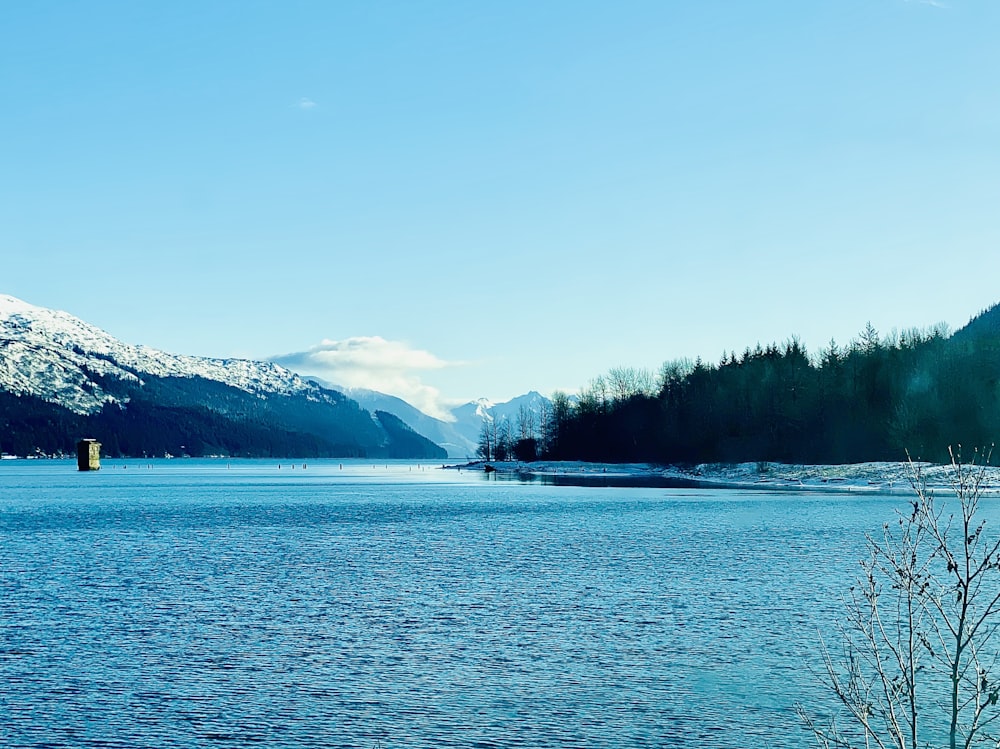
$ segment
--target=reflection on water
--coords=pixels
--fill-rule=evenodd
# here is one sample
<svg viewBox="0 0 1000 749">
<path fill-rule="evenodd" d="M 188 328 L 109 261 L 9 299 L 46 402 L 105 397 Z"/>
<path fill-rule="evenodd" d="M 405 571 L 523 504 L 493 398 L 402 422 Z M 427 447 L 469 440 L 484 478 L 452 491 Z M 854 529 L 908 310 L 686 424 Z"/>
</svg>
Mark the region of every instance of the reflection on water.
<svg viewBox="0 0 1000 749">
<path fill-rule="evenodd" d="M 498 481 L 517 481 L 523 483 L 534 483 L 550 486 L 579 487 L 620 488 L 702 489 L 706 485 L 702 482 L 656 475 L 639 475 L 598 473 L 582 474 L 541 474 L 525 472 L 504 473 L 493 472 L 482 474 L 486 479 Z"/>
<path fill-rule="evenodd" d="M 861 550 L 863 533 L 881 525 L 898 498 L 724 492 L 671 486 L 611 485 L 618 477 L 594 477 L 596 484 L 564 486 L 563 477 L 514 482 L 411 465 L 316 462 L 294 471 L 265 462 L 160 461 L 80 475 L 62 463 L 8 461 L 0 473 L 0 743 L 9 749 L 47 746 L 100 747 L 320 747 L 489 747 L 794 747 L 808 743 L 793 714 L 794 703 L 822 704 L 824 698 L 804 664 L 815 663 L 818 632 L 830 631 Z"/>
</svg>

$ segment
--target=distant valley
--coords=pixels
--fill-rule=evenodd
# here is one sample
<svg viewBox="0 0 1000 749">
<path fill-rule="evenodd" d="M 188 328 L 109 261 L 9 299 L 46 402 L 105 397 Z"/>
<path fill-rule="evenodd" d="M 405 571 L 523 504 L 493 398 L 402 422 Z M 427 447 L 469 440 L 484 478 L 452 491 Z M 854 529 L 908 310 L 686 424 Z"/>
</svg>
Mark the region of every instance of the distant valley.
<svg viewBox="0 0 1000 749">
<path fill-rule="evenodd" d="M 532 415 L 536 431 L 540 428 L 542 417 L 551 403 L 549 399 L 534 391 L 499 404 L 485 399 L 465 403 L 450 410 L 453 421 L 447 421 L 427 415 L 405 401 L 397 397 L 362 388 L 344 388 L 315 377 L 308 379 L 322 386 L 342 392 L 371 412 L 382 411 L 395 415 L 418 432 L 447 450 L 449 458 L 459 459 L 476 457 L 484 421 L 507 419 L 513 424 L 524 409 Z"/>
</svg>

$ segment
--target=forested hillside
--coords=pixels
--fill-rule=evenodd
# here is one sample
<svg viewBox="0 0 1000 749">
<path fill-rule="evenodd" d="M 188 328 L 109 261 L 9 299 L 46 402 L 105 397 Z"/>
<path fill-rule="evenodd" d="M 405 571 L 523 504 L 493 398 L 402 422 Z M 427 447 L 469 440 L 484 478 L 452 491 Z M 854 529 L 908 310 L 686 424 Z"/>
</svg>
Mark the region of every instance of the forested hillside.
<svg viewBox="0 0 1000 749">
<path fill-rule="evenodd" d="M 797 340 L 725 354 L 718 364 L 683 361 L 668 362 L 656 376 L 622 367 L 594 380 L 576 403 L 557 393 L 544 425 L 542 447 L 547 458 L 600 461 L 707 462 L 780 461 L 806 463 L 833 463 L 905 459 L 906 452 L 929 460 L 944 459 L 948 444 L 990 445 L 1000 434 L 1000 308 L 992 307 L 949 338 L 942 326 L 928 331 L 913 330 L 882 337 L 870 326 L 844 348 L 833 342 L 812 357 Z"/>
<path fill-rule="evenodd" d="M 94 437 L 103 443 L 104 453 L 111 456 L 214 455 L 269 457 L 373 457 L 444 458 L 447 451 L 401 424 L 374 415 L 342 393 L 311 383 L 272 362 L 179 355 L 125 342 L 66 312 L 36 306 L 0 293 L 0 451 L 15 455 L 50 455 L 72 453 L 77 437 Z"/>
<path fill-rule="evenodd" d="M 72 454 L 78 437 L 93 437 L 101 441 L 103 454 L 110 456 L 207 456 L 214 455 L 260 457 L 370 457 L 443 459 L 445 451 L 387 414 L 374 416 L 340 394 L 330 391 L 322 402 L 275 394 L 265 400 L 227 385 L 199 378 L 158 378 L 148 376 L 143 388 L 128 389 L 124 383 L 107 383 L 130 397 L 127 403 L 108 402 L 97 413 L 81 414 L 30 395 L 0 392 L 0 451 L 16 455 Z"/>
</svg>

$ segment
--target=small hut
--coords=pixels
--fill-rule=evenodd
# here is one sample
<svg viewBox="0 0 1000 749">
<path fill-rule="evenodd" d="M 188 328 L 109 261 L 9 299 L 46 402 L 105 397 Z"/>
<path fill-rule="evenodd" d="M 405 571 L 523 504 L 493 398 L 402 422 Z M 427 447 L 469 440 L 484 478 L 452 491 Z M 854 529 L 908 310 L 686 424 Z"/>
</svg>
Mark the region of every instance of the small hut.
<svg viewBox="0 0 1000 749">
<path fill-rule="evenodd" d="M 91 471 L 100 469 L 100 453 L 101 443 L 95 439 L 89 438 L 78 440 L 77 447 L 77 451 L 78 467 L 79 471 Z"/>
</svg>

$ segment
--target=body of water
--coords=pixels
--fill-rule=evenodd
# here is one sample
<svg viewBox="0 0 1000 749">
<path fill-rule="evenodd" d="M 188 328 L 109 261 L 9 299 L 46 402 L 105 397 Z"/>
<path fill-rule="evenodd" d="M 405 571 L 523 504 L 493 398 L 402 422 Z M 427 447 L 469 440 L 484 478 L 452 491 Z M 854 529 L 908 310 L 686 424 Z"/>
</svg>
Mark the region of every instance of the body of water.
<svg viewBox="0 0 1000 749">
<path fill-rule="evenodd" d="M 406 747 L 797 747 L 810 743 L 793 712 L 797 702 L 820 706 L 827 698 L 810 669 L 821 668 L 818 634 L 831 632 L 862 553 L 864 532 L 877 530 L 907 498 L 866 495 L 627 487 L 562 486 L 490 480 L 482 474 L 399 463 L 168 460 L 108 462 L 100 473 L 80 473 L 64 461 L 0 462 L 0 747 L 36 747 Z"/>
</svg>

